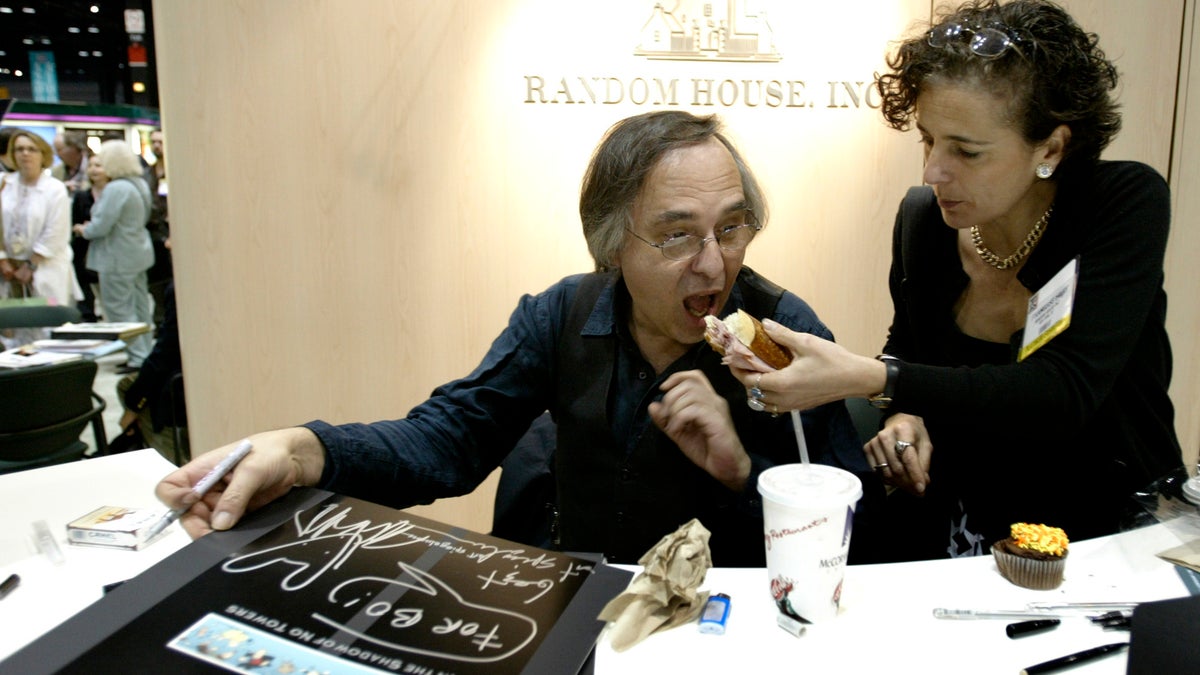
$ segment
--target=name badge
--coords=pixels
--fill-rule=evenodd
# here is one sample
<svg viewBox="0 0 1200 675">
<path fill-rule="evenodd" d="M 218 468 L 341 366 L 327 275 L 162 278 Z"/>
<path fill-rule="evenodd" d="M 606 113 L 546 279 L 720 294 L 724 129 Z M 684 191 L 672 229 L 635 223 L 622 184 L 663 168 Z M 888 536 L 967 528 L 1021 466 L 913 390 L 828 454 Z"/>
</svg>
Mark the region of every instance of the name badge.
<svg viewBox="0 0 1200 675">
<path fill-rule="evenodd" d="M 1029 299 L 1022 344 L 1017 361 L 1023 360 L 1067 328 L 1070 322 L 1078 273 L 1078 256 L 1072 260 Z"/>
</svg>

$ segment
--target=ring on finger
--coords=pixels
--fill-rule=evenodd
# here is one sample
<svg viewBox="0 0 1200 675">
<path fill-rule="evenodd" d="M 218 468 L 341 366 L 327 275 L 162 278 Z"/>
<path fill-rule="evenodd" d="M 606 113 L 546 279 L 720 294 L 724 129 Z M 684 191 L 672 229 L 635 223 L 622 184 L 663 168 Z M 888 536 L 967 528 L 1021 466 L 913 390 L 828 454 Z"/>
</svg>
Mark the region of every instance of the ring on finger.
<svg viewBox="0 0 1200 675">
<path fill-rule="evenodd" d="M 888 467 L 890 465 L 886 462 L 881 462 L 883 463 L 875 464 L 873 467 L 874 470 L 879 471 Z"/>
<path fill-rule="evenodd" d="M 751 394 L 747 399 L 747 405 L 753 410 L 757 412 L 765 412 L 766 406 L 761 399 L 761 393 L 760 391 L 756 397 L 755 390 L 751 390 Z"/>
<path fill-rule="evenodd" d="M 913 445 L 912 443 L 907 441 L 897 440 L 894 445 L 894 449 L 898 457 L 905 453 L 903 452 Z"/>
</svg>

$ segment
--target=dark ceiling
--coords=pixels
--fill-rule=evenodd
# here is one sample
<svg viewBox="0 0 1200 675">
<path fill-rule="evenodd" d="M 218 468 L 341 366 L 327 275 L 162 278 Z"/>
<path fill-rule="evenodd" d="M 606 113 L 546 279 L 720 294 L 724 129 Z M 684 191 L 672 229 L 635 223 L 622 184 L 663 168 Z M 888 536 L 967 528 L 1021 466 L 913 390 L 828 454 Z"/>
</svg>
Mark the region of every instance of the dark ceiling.
<svg viewBox="0 0 1200 675">
<path fill-rule="evenodd" d="M 96 83 L 100 91 L 127 85 L 128 53 L 131 37 L 125 30 L 124 12 L 128 8 L 143 8 L 147 29 L 151 28 L 150 0 L 99 0 L 92 2 L 60 0 L 0 0 L 0 84 L 20 88 L 28 82 L 30 75 L 29 51 L 49 51 L 53 53 L 59 83 Z M 152 48 L 152 36 L 144 35 L 142 41 Z"/>
</svg>

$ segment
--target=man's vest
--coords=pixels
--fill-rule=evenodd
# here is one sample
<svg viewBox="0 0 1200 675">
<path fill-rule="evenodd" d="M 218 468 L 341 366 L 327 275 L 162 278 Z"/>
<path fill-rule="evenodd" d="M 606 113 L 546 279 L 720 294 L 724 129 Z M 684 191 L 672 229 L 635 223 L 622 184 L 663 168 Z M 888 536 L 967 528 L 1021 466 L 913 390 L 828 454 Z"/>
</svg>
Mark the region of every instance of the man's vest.
<svg viewBox="0 0 1200 675">
<path fill-rule="evenodd" d="M 695 516 L 713 533 L 712 554 L 723 566 L 763 564 L 762 527 L 748 527 L 747 515 L 734 507 L 738 497 L 696 465 L 654 424 L 641 425 L 648 413 L 639 409 L 634 429 L 644 429 L 627 456 L 626 443 L 613 439 L 608 407 L 619 340 L 615 335 L 587 336 L 580 335 L 603 289 L 615 280 L 617 272 L 590 274 L 582 281 L 573 300 L 558 346 L 555 416 L 558 427 L 555 466 L 558 489 L 558 548 L 565 551 L 603 552 L 610 562 L 633 564 L 658 541 Z M 745 402 L 746 391 L 711 348 L 699 350 L 693 367 L 703 370 L 718 393 L 728 400 L 740 434 L 754 419 Z M 784 290 L 744 267 L 737 279 L 745 310 L 757 317 L 771 317 Z"/>
</svg>

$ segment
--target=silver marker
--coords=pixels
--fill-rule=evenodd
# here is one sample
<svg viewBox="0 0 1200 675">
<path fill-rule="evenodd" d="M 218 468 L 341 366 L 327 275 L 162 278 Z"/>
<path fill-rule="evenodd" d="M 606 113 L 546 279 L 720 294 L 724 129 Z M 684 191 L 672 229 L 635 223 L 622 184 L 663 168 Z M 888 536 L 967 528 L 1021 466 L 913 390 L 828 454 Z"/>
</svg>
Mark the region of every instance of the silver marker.
<svg viewBox="0 0 1200 675">
<path fill-rule="evenodd" d="M 208 472 L 193 486 L 192 490 L 198 497 L 202 497 L 210 489 L 241 461 L 253 449 L 250 440 L 243 440 L 235 449 Z M 168 512 L 157 522 L 151 527 L 146 536 L 147 541 L 153 538 L 184 514 L 190 507 L 174 509 Z"/>
</svg>

